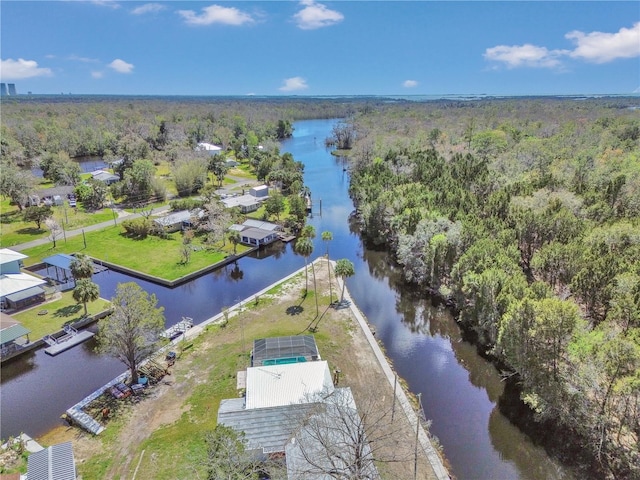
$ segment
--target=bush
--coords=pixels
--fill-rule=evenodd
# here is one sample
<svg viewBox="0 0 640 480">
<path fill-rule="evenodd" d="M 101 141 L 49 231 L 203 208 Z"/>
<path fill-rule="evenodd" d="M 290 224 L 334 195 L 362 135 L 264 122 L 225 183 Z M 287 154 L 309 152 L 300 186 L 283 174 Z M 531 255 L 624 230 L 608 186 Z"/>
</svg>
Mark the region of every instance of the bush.
<svg viewBox="0 0 640 480">
<path fill-rule="evenodd" d="M 203 202 L 200 200 L 189 198 L 182 199 L 174 200 L 170 202 L 170 206 L 172 211 L 179 211 L 186 210 L 191 211 L 202 207 Z"/>
<path fill-rule="evenodd" d="M 127 236 L 134 238 L 143 239 L 147 237 L 151 231 L 152 227 L 152 223 L 149 219 L 145 218 L 138 218 L 134 219 L 129 219 L 122 222 L 122 225 L 125 230 Z"/>
</svg>

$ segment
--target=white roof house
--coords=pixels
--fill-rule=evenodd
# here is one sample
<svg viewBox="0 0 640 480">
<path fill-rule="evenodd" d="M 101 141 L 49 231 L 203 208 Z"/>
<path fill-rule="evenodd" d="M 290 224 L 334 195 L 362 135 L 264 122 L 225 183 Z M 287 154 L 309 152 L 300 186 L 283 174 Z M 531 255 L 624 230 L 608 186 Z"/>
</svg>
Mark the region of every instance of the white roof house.
<svg viewBox="0 0 640 480">
<path fill-rule="evenodd" d="M 222 150 L 222 147 L 208 143 L 204 142 L 199 142 L 196 148 L 197 151 L 206 151 L 212 153 L 214 153 Z"/>
<path fill-rule="evenodd" d="M 320 393 L 333 393 L 334 387 L 327 361 L 313 361 L 280 365 L 252 367 L 247 369 L 246 388 L 246 409 L 251 409 L 280 406 L 303 403 L 314 401 Z"/>
<path fill-rule="evenodd" d="M 6 248 L 2 248 L 0 251 L 0 264 L 4 264 L 28 258 L 28 256 L 16 251 Z"/>
<path fill-rule="evenodd" d="M 18 273 L 14 274 L 4 274 L 0 275 L 0 297 L 3 297 L 35 287 L 43 285 L 47 283 L 45 280 L 25 273 Z"/>
</svg>

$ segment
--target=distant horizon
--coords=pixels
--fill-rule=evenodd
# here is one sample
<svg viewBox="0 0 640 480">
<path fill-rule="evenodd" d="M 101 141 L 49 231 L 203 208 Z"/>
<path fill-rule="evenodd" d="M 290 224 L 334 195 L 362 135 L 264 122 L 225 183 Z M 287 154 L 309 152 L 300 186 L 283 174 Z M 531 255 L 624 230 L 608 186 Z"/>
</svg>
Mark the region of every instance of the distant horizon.
<svg viewBox="0 0 640 480">
<path fill-rule="evenodd" d="M 640 98 L 640 93 L 636 92 L 628 93 L 574 93 L 556 94 L 552 93 L 516 94 L 457 93 L 427 94 L 323 94 L 316 95 L 308 94 L 267 94 L 263 95 L 231 94 L 127 94 L 105 93 L 76 93 L 72 92 L 50 93 L 40 93 L 28 92 L 11 95 L 7 94 L 0 97 L 6 99 L 21 97 L 61 97 L 65 96 L 90 97 L 146 97 L 155 98 L 159 97 L 210 98 L 244 98 L 248 99 L 279 98 L 323 99 L 340 98 L 374 98 L 409 99 L 414 98 L 435 99 L 461 99 L 465 98 L 478 99 L 532 97 L 566 97 L 570 98 L 579 97 L 595 98 L 602 97 L 627 97 Z"/>
</svg>

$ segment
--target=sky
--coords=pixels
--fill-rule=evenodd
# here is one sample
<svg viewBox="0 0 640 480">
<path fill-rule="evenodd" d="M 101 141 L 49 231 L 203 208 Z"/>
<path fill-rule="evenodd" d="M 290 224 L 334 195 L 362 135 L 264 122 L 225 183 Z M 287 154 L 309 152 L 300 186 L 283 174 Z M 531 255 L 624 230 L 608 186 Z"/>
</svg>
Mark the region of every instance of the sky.
<svg viewBox="0 0 640 480">
<path fill-rule="evenodd" d="M 0 1 L 0 81 L 15 84 L 18 94 L 205 95 L 318 95 L 563 95 L 640 93 L 640 3 L 636 1 L 508 1 L 292 1 L 164 1 L 142 2 L 124 0 Z"/>
</svg>

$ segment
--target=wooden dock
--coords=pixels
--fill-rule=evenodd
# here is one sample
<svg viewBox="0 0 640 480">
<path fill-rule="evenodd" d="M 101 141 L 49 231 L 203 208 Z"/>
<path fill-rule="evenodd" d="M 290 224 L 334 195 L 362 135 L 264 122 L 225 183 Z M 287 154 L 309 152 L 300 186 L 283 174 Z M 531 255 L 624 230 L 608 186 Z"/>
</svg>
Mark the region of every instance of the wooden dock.
<svg viewBox="0 0 640 480">
<path fill-rule="evenodd" d="M 81 332 L 68 325 L 64 327 L 65 334 L 61 337 L 55 338 L 49 335 L 45 336 L 43 340 L 50 345 L 45 349 L 45 353 L 54 356 L 73 347 L 85 341 L 94 336 L 94 333 L 87 330 Z"/>
</svg>

